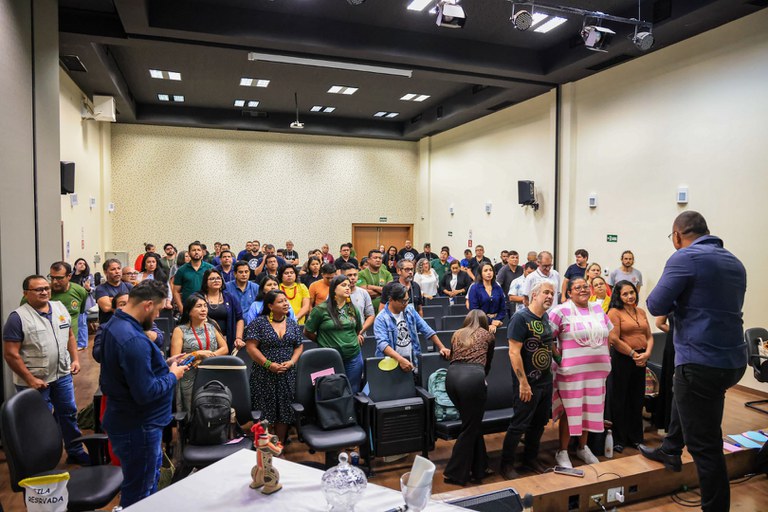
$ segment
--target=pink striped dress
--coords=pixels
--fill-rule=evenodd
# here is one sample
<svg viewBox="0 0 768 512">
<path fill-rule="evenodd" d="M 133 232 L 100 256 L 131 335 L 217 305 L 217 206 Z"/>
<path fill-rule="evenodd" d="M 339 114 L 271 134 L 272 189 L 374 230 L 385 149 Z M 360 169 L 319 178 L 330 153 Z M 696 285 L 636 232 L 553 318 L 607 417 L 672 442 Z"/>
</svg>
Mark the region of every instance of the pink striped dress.
<svg viewBox="0 0 768 512">
<path fill-rule="evenodd" d="M 553 362 L 552 368 L 555 373 L 553 397 L 553 419 L 557 420 L 564 412 L 567 418 L 570 436 L 580 436 L 583 431 L 600 432 L 604 431 L 604 415 L 606 384 L 606 379 L 611 369 L 608 333 L 614 327 L 599 303 L 589 303 L 589 307 L 584 309 L 578 308 L 570 300 L 565 303 L 551 308 L 548 314 L 554 337 L 563 356 L 560 364 Z"/>
</svg>

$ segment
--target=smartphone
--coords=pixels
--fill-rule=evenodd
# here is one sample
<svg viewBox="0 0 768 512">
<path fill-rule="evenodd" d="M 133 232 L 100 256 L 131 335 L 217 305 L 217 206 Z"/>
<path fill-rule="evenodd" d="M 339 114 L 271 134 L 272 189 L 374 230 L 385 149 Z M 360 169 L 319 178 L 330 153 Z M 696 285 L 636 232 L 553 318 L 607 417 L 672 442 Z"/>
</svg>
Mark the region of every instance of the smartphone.
<svg viewBox="0 0 768 512">
<path fill-rule="evenodd" d="M 192 355 L 182 360 L 179 364 L 182 366 L 187 365 L 195 360 L 195 356 L 193 355 Z"/>
<path fill-rule="evenodd" d="M 565 467 L 561 466 L 554 466 L 554 473 L 561 474 L 571 476 L 584 478 L 584 471 L 580 469 L 570 468 Z"/>
</svg>

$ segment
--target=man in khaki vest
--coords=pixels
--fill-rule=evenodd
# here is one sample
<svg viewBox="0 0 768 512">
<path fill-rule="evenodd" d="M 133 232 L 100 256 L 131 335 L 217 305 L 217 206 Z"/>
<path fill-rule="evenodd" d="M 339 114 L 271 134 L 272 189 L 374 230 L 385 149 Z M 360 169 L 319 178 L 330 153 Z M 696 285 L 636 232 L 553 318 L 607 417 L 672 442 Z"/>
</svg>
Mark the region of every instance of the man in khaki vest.
<svg viewBox="0 0 768 512">
<path fill-rule="evenodd" d="M 28 388 L 38 389 L 52 410 L 61 430 L 68 456 L 67 463 L 87 465 L 90 461 L 81 443 L 72 441 L 81 435 L 76 418 L 77 411 L 72 376 L 80 371 L 76 341 L 71 328 L 72 319 L 62 303 L 50 300 L 51 286 L 44 276 L 32 275 L 23 280 L 23 295 L 27 302 L 11 313 L 3 329 L 3 356 L 13 372 L 13 382 L 19 391 Z"/>
</svg>

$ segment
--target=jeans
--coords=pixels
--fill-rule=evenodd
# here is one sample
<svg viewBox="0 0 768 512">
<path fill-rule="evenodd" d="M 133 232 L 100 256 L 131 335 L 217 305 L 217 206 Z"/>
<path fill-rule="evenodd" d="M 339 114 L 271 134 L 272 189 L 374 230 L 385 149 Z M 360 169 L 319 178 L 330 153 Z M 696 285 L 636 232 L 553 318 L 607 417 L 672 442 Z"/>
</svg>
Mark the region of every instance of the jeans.
<svg viewBox="0 0 768 512">
<path fill-rule="evenodd" d="M 80 314 L 78 317 L 78 323 L 77 348 L 87 348 L 88 342 L 88 331 L 87 314 Z"/>
<path fill-rule="evenodd" d="M 77 423 L 77 407 L 75 401 L 74 389 L 72 375 L 68 374 L 48 384 L 48 387 L 40 392 L 54 416 L 59 426 L 67 453 L 71 456 L 80 456 L 86 454 L 82 444 L 72 440 L 82 435 Z M 28 388 L 24 386 L 16 386 L 17 392 Z"/>
<path fill-rule="evenodd" d="M 344 361 L 345 373 L 350 382 L 353 394 L 361 391 L 362 378 L 364 366 L 362 355 L 362 353 L 358 353 L 358 355 L 349 360 Z"/>
<path fill-rule="evenodd" d="M 143 426 L 124 433 L 107 433 L 115 453 L 119 458 L 124 479 L 121 488 L 120 505 L 125 508 L 156 492 L 162 463 L 162 452 L 161 445 L 163 428 L 154 426 Z"/>
<path fill-rule="evenodd" d="M 726 390 L 739 382 L 746 368 L 730 369 L 723 369 L 694 364 L 686 364 L 675 367 L 673 386 L 674 400 L 672 404 L 671 419 L 667 435 L 661 447 L 664 452 L 673 455 L 681 455 L 683 446 L 687 446 L 689 452 L 692 456 L 698 472 L 703 511 L 728 511 L 730 503 L 730 489 L 725 460 L 722 447 L 722 434 L 721 427 Z"/>
</svg>

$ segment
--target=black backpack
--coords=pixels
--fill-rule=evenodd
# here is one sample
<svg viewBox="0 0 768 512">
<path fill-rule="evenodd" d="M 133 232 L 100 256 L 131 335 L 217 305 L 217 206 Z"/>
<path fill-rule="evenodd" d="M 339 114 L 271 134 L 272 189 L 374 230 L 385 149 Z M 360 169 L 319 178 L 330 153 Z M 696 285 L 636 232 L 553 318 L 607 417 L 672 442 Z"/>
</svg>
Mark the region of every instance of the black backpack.
<svg viewBox="0 0 768 512">
<path fill-rule="evenodd" d="M 229 428 L 231 416 L 232 394 L 229 388 L 217 380 L 212 380 L 196 391 L 192 401 L 192 407 L 189 431 L 189 443 L 195 445 L 216 445 L 226 443 L 229 439 Z"/>
<path fill-rule="evenodd" d="M 315 402 L 317 418 L 321 427 L 325 430 L 341 428 L 356 424 L 354 409 L 354 400 L 350 384 L 346 374 L 333 374 L 319 377 L 315 383 Z"/>
</svg>

